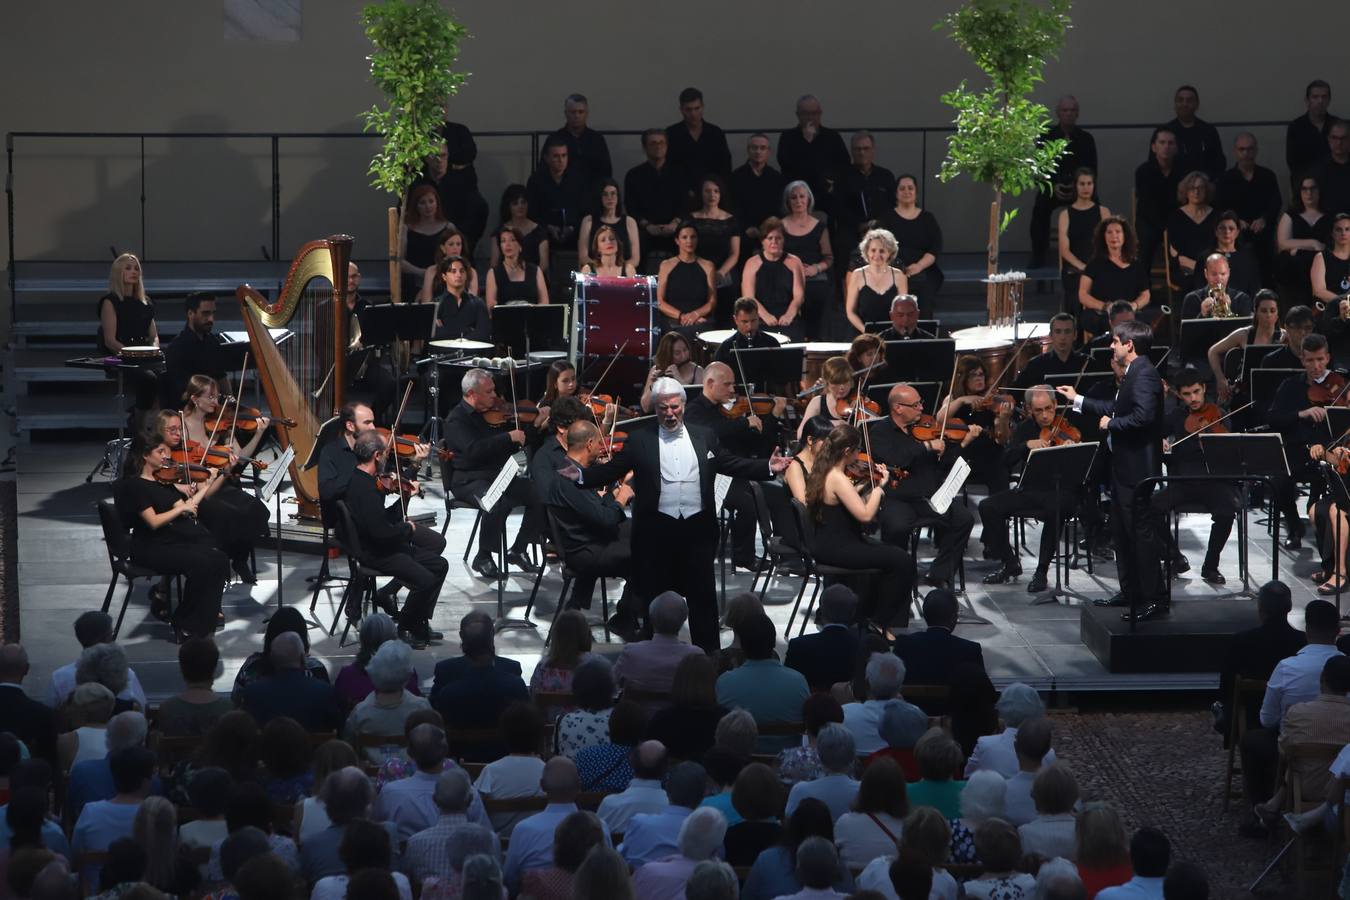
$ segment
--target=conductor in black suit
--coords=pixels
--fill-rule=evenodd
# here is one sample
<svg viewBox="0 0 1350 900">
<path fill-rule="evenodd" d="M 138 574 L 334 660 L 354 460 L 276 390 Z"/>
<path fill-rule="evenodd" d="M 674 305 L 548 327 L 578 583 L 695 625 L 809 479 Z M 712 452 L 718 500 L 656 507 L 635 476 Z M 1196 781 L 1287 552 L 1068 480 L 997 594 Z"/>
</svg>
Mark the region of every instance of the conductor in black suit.
<svg viewBox="0 0 1350 900">
<path fill-rule="evenodd" d="M 1144 621 L 1168 615 L 1169 606 L 1160 577 L 1160 562 L 1164 551 L 1155 517 L 1150 511 L 1151 489 L 1140 492 L 1135 489 L 1143 480 L 1161 474 L 1162 443 L 1166 430 L 1161 377 L 1148 358 L 1153 338 L 1152 326 L 1139 320 L 1119 323 L 1113 331 L 1113 360 L 1126 369 L 1114 399 L 1106 402 L 1079 395 L 1071 386 L 1060 386 L 1056 389 L 1072 403 L 1074 411 L 1100 417 L 1100 429 L 1106 433 L 1111 455 L 1111 486 L 1113 533 L 1121 591 L 1115 597 L 1094 599 L 1095 606 L 1128 606 L 1133 599 L 1139 605 L 1138 613 L 1126 613 L 1123 618 Z"/>
<path fill-rule="evenodd" d="M 789 460 L 776 452 L 767 461 L 738 458 L 722 448 L 713 431 L 684 423 L 685 388 L 672 378 L 660 378 L 652 385 L 651 396 L 659 428 L 632 432 L 624 447 L 609 463 L 600 464 L 584 472 L 584 483 L 591 485 L 610 483 L 632 470 L 635 495 L 632 505 L 634 584 L 638 608 L 643 610 L 657 594 L 667 590 L 677 591 L 689 601 L 691 641 L 709 653 L 719 649 L 718 613 L 715 594 L 714 561 L 718 535 L 713 475 L 717 474 L 766 481 L 787 467 Z"/>
<path fill-rule="evenodd" d="M 783 665 L 801 673 L 812 691 L 828 692 L 835 683 L 849 682 L 853 679 L 860 640 L 852 625 L 856 617 L 858 602 L 857 594 L 845 584 L 834 584 L 827 588 L 821 596 L 818 619 L 820 630 L 812 634 L 804 634 L 789 641 Z"/>
<path fill-rule="evenodd" d="M 959 617 L 959 608 L 956 596 L 949 589 L 932 589 L 923 599 L 922 612 L 927 628 L 923 631 L 898 635 L 895 642 L 895 653 L 905 664 L 905 683 L 915 685 L 951 685 L 959 667 L 974 666 L 981 671 L 985 670 L 981 644 L 954 635 Z M 946 709 L 936 712 L 929 708 L 932 704 L 919 704 L 932 715 L 942 715 Z"/>
</svg>

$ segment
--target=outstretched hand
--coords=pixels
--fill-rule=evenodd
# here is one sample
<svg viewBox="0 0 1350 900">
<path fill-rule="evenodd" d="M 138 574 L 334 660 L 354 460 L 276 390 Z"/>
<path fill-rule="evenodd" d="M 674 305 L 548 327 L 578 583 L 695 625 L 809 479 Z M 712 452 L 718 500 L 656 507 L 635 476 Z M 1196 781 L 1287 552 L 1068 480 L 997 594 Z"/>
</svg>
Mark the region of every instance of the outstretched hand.
<svg viewBox="0 0 1350 900">
<path fill-rule="evenodd" d="M 789 466 L 791 462 L 791 458 L 782 455 L 778 449 L 775 449 L 768 461 L 770 470 L 773 474 L 778 474 L 786 470 Z"/>
</svg>

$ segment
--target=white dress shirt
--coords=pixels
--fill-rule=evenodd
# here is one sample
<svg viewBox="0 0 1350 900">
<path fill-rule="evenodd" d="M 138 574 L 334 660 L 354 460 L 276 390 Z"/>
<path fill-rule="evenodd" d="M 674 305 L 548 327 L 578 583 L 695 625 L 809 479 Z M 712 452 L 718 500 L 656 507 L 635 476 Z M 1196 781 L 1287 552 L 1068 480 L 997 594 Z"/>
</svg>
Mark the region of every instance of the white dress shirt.
<svg viewBox="0 0 1350 900">
<path fill-rule="evenodd" d="M 679 855 L 678 834 L 685 820 L 692 812 L 691 808 L 671 805 L 658 812 L 634 814 L 623 831 L 623 841 L 618 850 L 631 867 L 638 868 L 649 862 Z"/>
<path fill-rule="evenodd" d="M 1008 726 L 1001 733 L 979 737 L 974 749 L 965 766 L 964 774 L 967 779 L 977 771 L 987 770 L 996 772 L 1006 779 L 1012 778 L 1020 770 L 1014 745 L 1018 728 Z M 1049 765 L 1057 760 L 1052 748 L 1042 760 L 1042 765 Z"/>
<path fill-rule="evenodd" d="M 575 803 L 548 803 L 544 810 L 519 822 L 512 833 L 503 870 L 506 884 L 514 891 L 518 889 L 523 871 L 550 868 L 553 864 L 553 846 L 555 830 L 560 822 L 578 809 Z M 609 828 L 602 818 L 605 846 L 612 846 Z"/>
<path fill-rule="evenodd" d="M 57 669 L 51 674 L 47 705 L 53 708 L 59 708 L 76 688 L 76 663 L 72 662 Z M 117 699 L 136 701 L 143 712 L 148 709 L 147 699 L 142 686 L 134 669 L 128 666 L 128 681 L 124 689 L 117 695 Z"/>
<path fill-rule="evenodd" d="M 1141 877 L 1136 875 L 1123 885 L 1105 888 L 1096 895 L 1097 900 L 1164 900 L 1162 877 L 1150 878 Z"/>
<path fill-rule="evenodd" d="M 1327 660 L 1333 657 L 1343 655 L 1333 645 L 1309 643 L 1292 656 L 1282 660 L 1277 664 L 1268 681 L 1259 717 L 1261 725 L 1267 728 L 1278 728 L 1289 708 L 1295 704 L 1315 699 L 1319 695 L 1321 672 Z"/>
<path fill-rule="evenodd" d="M 1063 814 L 1041 815 L 1018 828 L 1024 854 L 1036 853 L 1048 859 L 1060 857 L 1076 862 L 1076 838 L 1075 829 L 1076 817 L 1071 813 Z"/>
<path fill-rule="evenodd" d="M 654 813 L 666 809 L 670 803 L 659 779 L 645 779 L 636 777 L 631 780 L 628 788 L 621 792 L 604 797 L 597 810 L 597 815 L 611 831 L 623 832 L 632 816 L 641 813 Z"/>
<path fill-rule="evenodd" d="M 658 427 L 661 483 L 658 510 L 669 517 L 682 519 L 694 516 L 702 511 L 702 502 L 698 460 L 695 449 L 686 427 L 681 426 L 677 431 L 671 431 Z"/>
<path fill-rule="evenodd" d="M 431 773 L 419 771 L 408 777 L 387 783 L 377 796 L 373 808 L 372 820 L 379 822 L 392 822 L 397 825 L 400 841 L 405 841 L 414 835 L 435 825 L 442 815 L 442 810 L 436 806 L 433 798 L 435 787 L 441 773 Z M 471 798 L 466 817 L 469 822 L 492 828 L 477 791 L 471 791 Z"/>
<path fill-rule="evenodd" d="M 889 900 L 899 900 L 889 876 L 889 867 L 896 857 L 893 855 L 879 857 L 868 864 L 857 878 L 857 888 L 861 890 L 877 891 Z M 929 900 L 957 900 L 959 889 L 955 878 L 944 869 L 934 868 Z"/>
</svg>

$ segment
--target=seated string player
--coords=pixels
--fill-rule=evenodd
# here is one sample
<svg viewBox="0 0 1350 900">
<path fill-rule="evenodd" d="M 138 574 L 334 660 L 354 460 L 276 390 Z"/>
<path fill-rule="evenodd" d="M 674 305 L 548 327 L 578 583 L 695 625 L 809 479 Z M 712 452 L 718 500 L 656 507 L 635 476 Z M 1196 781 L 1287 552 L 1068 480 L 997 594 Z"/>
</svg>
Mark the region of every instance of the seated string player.
<svg viewBox="0 0 1350 900">
<path fill-rule="evenodd" d="M 1267 412 L 1266 419 L 1271 429 L 1281 434 L 1291 472 L 1291 476 L 1276 476 L 1272 478 L 1273 499 L 1284 522 L 1287 536 L 1282 545 L 1289 550 L 1301 549 L 1304 526 L 1297 507 L 1297 484 L 1311 482 L 1316 476 L 1308 453 L 1312 446 L 1325 443 L 1328 437 L 1326 404 L 1341 397 L 1344 391 L 1344 378 L 1330 369 L 1330 354 L 1326 336 L 1314 333 L 1303 338 L 1301 359 L 1304 374 L 1289 377 L 1279 386 Z"/>
<path fill-rule="evenodd" d="M 1207 471 L 1200 445 L 1199 434 L 1221 433 L 1228 430 L 1221 424 L 1212 426 L 1208 424 L 1220 416 L 1218 406 L 1206 402 L 1204 379 L 1197 369 L 1186 366 L 1173 384 L 1182 402 L 1167 415 L 1164 456 L 1170 476 L 1205 475 Z M 1152 497 L 1153 510 L 1160 515 L 1181 506 L 1200 505 L 1211 517 L 1212 523 L 1200 577 L 1209 585 L 1224 585 L 1225 579 L 1218 567 L 1220 556 L 1230 536 L 1238 507 L 1237 493 L 1233 485 L 1219 482 L 1179 482 L 1168 483 Z M 1190 563 L 1176 545 L 1170 529 L 1165 529 L 1173 562 L 1172 573 L 1184 573 L 1190 569 Z"/>
</svg>

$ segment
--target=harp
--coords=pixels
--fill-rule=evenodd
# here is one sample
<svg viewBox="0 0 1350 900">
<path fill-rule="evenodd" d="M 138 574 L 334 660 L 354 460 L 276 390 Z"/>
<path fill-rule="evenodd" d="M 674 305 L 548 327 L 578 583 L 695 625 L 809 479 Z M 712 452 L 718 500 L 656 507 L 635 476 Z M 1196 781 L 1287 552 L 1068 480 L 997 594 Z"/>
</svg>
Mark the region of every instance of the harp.
<svg viewBox="0 0 1350 900">
<path fill-rule="evenodd" d="M 281 447 L 294 447 L 296 455 L 289 468 L 302 518 L 319 518 L 318 468 L 302 468 L 318 441 L 322 422 L 338 414 L 344 402 L 347 310 L 345 302 L 352 238 L 343 234 L 305 243 L 294 258 L 278 295 L 271 301 L 246 283 L 235 290 L 258 371 L 258 376 L 273 417 L 284 417 L 296 422 L 294 427 L 275 425 Z M 293 335 L 279 347 L 268 329 L 285 327 Z"/>
</svg>

